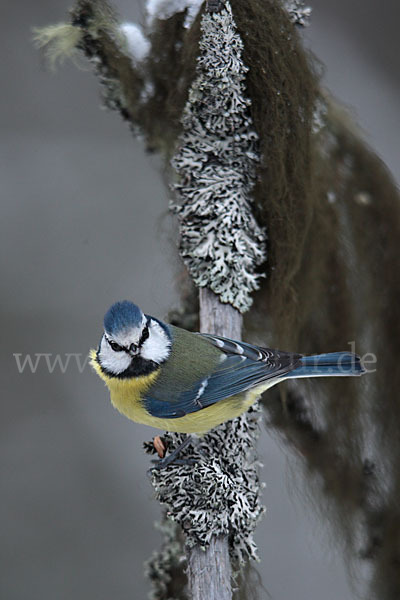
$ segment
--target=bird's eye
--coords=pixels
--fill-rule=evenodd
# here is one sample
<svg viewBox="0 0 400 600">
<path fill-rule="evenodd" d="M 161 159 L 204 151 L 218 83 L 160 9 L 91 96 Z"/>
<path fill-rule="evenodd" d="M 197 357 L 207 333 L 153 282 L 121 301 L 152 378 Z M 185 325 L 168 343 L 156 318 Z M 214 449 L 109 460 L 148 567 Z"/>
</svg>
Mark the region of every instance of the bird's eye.
<svg viewBox="0 0 400 600">
<path fill-rule="evenodd" d="M 107 340 L 113 351 L 118 352 L 124 351 L 123 350 L 123 349 L 120 345 L 115 342 L 111 340 Z"/>
</svg>

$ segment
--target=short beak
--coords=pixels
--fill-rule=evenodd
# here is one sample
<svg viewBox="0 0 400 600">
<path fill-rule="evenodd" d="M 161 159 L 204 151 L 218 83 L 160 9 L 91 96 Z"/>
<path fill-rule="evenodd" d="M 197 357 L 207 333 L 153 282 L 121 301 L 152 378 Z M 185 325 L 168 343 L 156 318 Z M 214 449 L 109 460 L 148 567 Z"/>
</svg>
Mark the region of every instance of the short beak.
<svg viewBox="0 0 400 600">
<path fill-rule="evenodd" d="M 136 357 L 139 352 L 139 347 L 133 344 L 132 343 L 128 351 L 128 352 L 131 357 Z"/>
</svg>

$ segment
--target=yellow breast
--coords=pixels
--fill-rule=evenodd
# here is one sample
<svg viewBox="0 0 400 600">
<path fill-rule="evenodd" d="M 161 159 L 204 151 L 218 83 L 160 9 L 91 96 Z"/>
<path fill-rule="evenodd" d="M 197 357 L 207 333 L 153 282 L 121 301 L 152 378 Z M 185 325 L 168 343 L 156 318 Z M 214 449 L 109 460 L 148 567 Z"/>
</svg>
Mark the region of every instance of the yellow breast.
<svg viewBox="0 0 400 600">
<path fill-rule="evenodd" d="M 143 406 L 142 399 L 146 392 L 159 376 L 159 370 L 145 376 L 141 376 L 128 379 L 121 379 L 107 376 L 102 370 L 97 360 L 96 351 L 92 350 L 90 354 L 90 361 L 91 365 L 99 376 L 106 384 L 109 389 L 112 404 L 117 410 L 130 419 L 136 422 L 164 430 L 185 433 L 205 433 L 222 423 L 238 416 L 247 410 L 267 388 L 271 386 L 270 382 L 266 383 L 237 395 L 226 398 L 210 406 L 178 418 L 164 419 L 154 417 L 147 412 Z"/>
<path fill-rule="evenodd" d="M 159 421 L 146 412 L 143 406 L 142 399 L 146 392 L 155 381 L 159 374 L 158 370 L 148 375 L 130 378 L 131 379 L 119 379 L 115 377 L 111 377 L 104 373 L 97 359 L 97 355 L 95 350 L 90 350 L 90 364 L 109 389 L 111 401 L 113 405 L 117 410 L 130 419 L 136 422 L 149 425 L 158 426 L 148 421 Z"/>
</svg>

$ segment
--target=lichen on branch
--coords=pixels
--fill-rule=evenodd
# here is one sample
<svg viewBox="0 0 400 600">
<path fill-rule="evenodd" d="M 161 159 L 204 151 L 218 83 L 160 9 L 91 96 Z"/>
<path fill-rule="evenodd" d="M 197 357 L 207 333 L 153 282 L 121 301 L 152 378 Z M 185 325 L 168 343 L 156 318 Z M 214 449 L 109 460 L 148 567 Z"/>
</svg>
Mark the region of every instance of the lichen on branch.
<svg viewBox="0 0 400 600">
<path fill-rule="evenodd" d="M 288 12 L 290 19 L 294 24 L 302 26 L 308 26 L 312 10 L 309 6 L 305 5 L 305 0 L 283 0 L 283 5 L 286 11 Z"/>
<path fill-rule="evenodd" d="M 261 497 L 261 487 L 258 474 L 260 465 L 256 451 L 256 444 L 259 433 L 259 423 L 262 413 L 256 403 L 246 415 L 218 427 L 199 439 L 197 444 L 182 451 L 178 457 L 196 463 L 186 465 L 172 464 L 166 470 L 152 470 L 152 480 L 158 501 L 165 506 L 167 518 L 178 523 L 184 532 L 186 543 L 190 546 L 197 544 L 206 548 L 213 536 L 229 535 L 230 554 L 236 566 L 242 565 L 250 559 L 257 559 L 257 550 L 253 537 L 256 526 L 265 511 Z M 167 433 L 163 439 L 171 449 L 175 447 L 184 439 L 181 434 Z"/>
<path fill-rule="evenodd" d="M 243 43 L 236 29 L 230 6 L 228 2 L 220 13 L 204 13 L 202 17 L 200 47 L 195 80 L 192 84 L 182 118 L 183 132 L 178 143 L 179 149 L 171 162 L 179 177 L 174 186 L 178 199 L 172 205 L 180 223 L 180 252 L 197 286 L 208 287 L 218 294 L 222 302 L 228 302 L 242 312 L 251 306 L 250 293 L 258 288 L 259 276 L 255 269 L 266 260 L 265 242 L 267 233 L 258 224 L 254 216 L 251 195 L 259 162 L 258 137 L 253 127 L 249 111 L 250 101 L 245 94 L 245 77 L 248 70 L 242 60 Z"/>
</svg>

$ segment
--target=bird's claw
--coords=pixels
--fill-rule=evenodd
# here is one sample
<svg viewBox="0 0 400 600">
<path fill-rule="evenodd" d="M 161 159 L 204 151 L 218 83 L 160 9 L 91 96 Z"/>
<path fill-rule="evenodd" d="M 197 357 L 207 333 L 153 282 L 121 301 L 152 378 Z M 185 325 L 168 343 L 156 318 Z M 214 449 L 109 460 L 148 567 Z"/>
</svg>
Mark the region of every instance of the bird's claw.
<svg viewBox="0 0 400 600">
<path fill-rule="evenodd" d="M 170 464 L 183 465 L 196 464 L 197 460 L 189 458 L 184 458 L 182 459 L 178 458 L 180 452 L 189 445 L 192 440 L 191 436 L 187 436 L 185 440 L 167 456 L 159 459 L 158 461 L 157 459 L 150 461 L 155 465 L 148 470 L 148 475 L 149 473 L 151 477 L 152 470 L 161 470 L 169 466 Z M 164 444 L 165 450 L 166 448 Z"/>
</svg>

